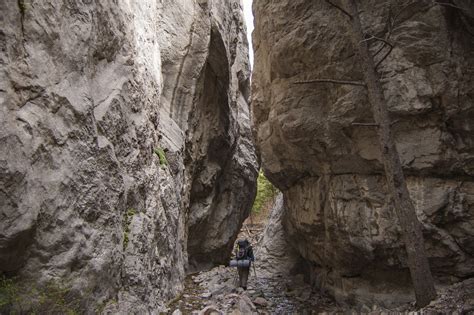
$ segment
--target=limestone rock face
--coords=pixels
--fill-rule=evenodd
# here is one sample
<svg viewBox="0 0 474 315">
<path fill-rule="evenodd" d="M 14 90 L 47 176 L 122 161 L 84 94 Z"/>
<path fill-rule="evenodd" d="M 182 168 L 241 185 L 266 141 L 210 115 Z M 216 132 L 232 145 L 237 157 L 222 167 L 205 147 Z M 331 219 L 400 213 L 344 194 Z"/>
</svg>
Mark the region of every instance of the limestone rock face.
<svg viewBox="0 0 474 315">
<path fill-rule="evenodd" d="M 158 312 L 181 288 L 188 259 L 196 265 L 221 262 L 229 253 L 241 223 L 248 213 L 255 191 L 257 160 L 250 138 L 249 109 L 249 71 L 247 45 L 239 1 L 83 1 L 18 1 L 1 3 L 0 59 L 0 271 L 39 284 L 54 281 L 70 289 L 88 313 L 102 309 L 113 312 L 132 313 Z"/>
<path fill-rule="evenodd" d="M 264 0 L 254 2 L 256 27 L 253 36 L 256 60 L 252 82 L 252 111 L 254 115 L 256 140 L 262 156 L 262 165 L 268 178 L 283 192 L 286 211 L 283 221 L 289 240 L 303 257 L 313 264 L 314 281 L 327 288 L 341 300 L 378 301 L 382 303 L 410 297 L 410 282 L 402 240 L 391 197 L 387 192 L 375 127 L 357 126 L 352 123 L 369 123 L 373 121 L 365 90 L 360 86 L 325 84 L 292 84 L 296 81 L 327 78 L 351 80 L 362 80 L 362 75 L 349 35 L 347 17 L 324 1 L 283 0 L 278 2 Z M 426 244 L 432 269 L 438 280 L 448 282 L 474 276 L 474 132 L 474 73 L 473 4 L 456 0 L 454 6 L 434 5 L 430 2 L 362 1 L 362 19 L 368 34 L 383 37 L 390 28 L 390 39 L 396 47 L 379 68 L 393 123 L 393 130 L 417 214 L 423 225 Z M 374 54 L 381 45 L 373 45 Z M 386 24 L 391 19 L 394 25 Z"/>
<path fill-rule="evenodd" d="M 268 278 L 276 277 L 277 275 L 287 277 L 297 272 L 301 273 L 305 270 L 301 270 L 301 259 L 298 253 L 293 246 L 289 243 L 289 239 L 283 227 L 283 217 L 285 213 L 283 195 L 280 193 L 276 198 L 266 225 L 258 252 L 256 254 L 260 270 L 261 275 Z"/>
</svg>

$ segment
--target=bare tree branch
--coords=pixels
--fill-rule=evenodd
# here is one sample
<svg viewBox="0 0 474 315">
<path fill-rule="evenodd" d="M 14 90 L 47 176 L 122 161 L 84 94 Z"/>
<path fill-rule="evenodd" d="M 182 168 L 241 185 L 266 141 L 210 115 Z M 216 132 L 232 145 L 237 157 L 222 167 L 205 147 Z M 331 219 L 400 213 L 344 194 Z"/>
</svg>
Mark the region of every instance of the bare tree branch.
<svg viewBox="0 0 474 315">
<path fill-rule="evenodd" d="M 447 3 L 443 2 L 434 1 L 435 4 L 442 6 L 446 6 L 458 9 L 463 11 L 467 11 L 466 9 L 455 5 L 451 3 Z"/>
<path fill-rule="evenodd" d="M 352 19 L 352 15 L 351 15 L 345 10 L 341 7 L 334 3 L 329 0 L 325 0 L 327 3 L 339 10 L 347 16 L 350 18 L 348 19 Z"/>
<path fill-rule="evenodd" d="M 375 66 L 375 70 L 377 70 L 378 66 L 389 56 L 393 49 L 393 46 L 389 46 L 390 48 L 388 52 L 383 56 Z"/>
<path fill-rule="evenodd" d="M 336 79 L 311 79 L 313 80 L 297 81 L 293 82 L 293 84 L 301 84 L 320 83 L 329 83 L 345 85 L 350 85 L 361 86 L 365 87 L 366 85 L 364 82 L 360 81 L 339 80 Z"/>
<path fill-rule="evenodd" d="M 394 45 L 386 39 L 372 35 L 368 34 L 371 35 L 360 42 L 364 42 L 372 40 L 376 40 L 382 42 L 383 44 L 372 57 L 373 58 L 375 58 L 383 49 L 386 45 L 390 47 L 389 51 L 384 55 L 381 60 L 377 63 L 376 68 L 380 65 L 382 61 L 386 59 L 393 49 Z"/>
<path fill-rule="evenodd" d="M 386 39 L 385 39 L 371 35 L 371 37 L 366 40 L 370 40 L 374 39 L 380 41 L 389 46 L 393 48 L 393 44 L 391 43 Z"/>
<path fill-rule="evenodd" d="M 417 13 L 412 10 L 407 10 L 409 9 L 413 6 L 416 6 L 417 4 L 417 0 L 413 1 L 410 1 L 405 5 L 394 15 L 393 20 L 392 26 L 395 26 L 396 22 L 397 24 L 397 19 L 402 16 L 402 14 L 406 12 L 410 12 L 411 15 L 409 16 L 412 16 Z"/>
<path fill-rule="evenodd" d="M 382 44 L 381 46 L 375 53 L 372 57 L 373 58 L 375 58 L 383 49 L 384 47 L 385 49 L 385 44 Z"/>
<path fill-rule="evenodd" d="M 460 12 L 462 13 L 459 15 L 464 24 L 469 24 L 465 22 L 465 12 L 469 11 L 466 9 L 451 3 L 442 2 L 434 1 L 433 4 L 433 6 L 439 5 L 440 6 L 445 6 L 457 9 L 464 12 Z M 466 27 L 464 28 L 467 33 L 474 37 L 474 33 L 471 31 L 470 31 L 468 27 Z"/>
<path fill-rule="evenodd" d="M 356 126 L 364 126 L 375 127 L 379 127 L 379 124 L 377 123 L 360 123 L 355 122 L 351 123 L 351 125 Z"/>
</svg>

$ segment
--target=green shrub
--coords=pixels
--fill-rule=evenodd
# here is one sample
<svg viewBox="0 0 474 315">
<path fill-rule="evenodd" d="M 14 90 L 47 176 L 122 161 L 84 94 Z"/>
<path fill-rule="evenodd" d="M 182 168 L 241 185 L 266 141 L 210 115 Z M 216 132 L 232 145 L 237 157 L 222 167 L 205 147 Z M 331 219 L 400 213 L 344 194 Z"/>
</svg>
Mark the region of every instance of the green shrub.
<svg viewBox="0 0 474 315">
<path fill-rule="evenodd" d="M 54 281 L 50 281 L 44 285 L 39 285 L 30 281 L 24 281 L 17 278 L 9 278 L 3 275 L 0 278 L 0 314 L 54 314 L 79 314 L 79 301 L 71 293 L 71 289 Z"/>
<path fill-rule="evenodd" d="M 166 168 L 168 166 L 168 162 L 166 158 L 166 156 L 164 150 L 160 147 L 157 148 L 156 147 L 154 151 L 157 156 L 158 156 L 160 165 L 162 168 Z"/>
<path fill-rule="evenodd" d="M 14 279 L 9 279 L 4 276 L 3 275 L 0 279 L 0 312 L 3 313 L 3 311 L 15 305 L 19 302 L 19 299 L 18 288 L 13 280 Z"/>
<path fill-rule="evenodd" d="M 255 200 L 252 208 L 252 212 L 259 213 L 264 205 L 272 200 L 277 195 L 278 191 L 276 187 L 267 179 L 261 170 L 260 171 L 257 180 L 257 192 Z"/>
</svg>

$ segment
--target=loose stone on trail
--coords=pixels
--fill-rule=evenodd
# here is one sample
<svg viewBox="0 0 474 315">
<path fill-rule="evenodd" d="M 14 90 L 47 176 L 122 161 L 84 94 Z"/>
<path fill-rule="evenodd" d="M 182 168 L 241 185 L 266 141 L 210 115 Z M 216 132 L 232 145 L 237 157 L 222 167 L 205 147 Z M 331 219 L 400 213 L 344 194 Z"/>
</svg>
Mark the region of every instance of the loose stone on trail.
<svg viewBox="0 0 474 315">
<path fill-rule="evenodd" d="M 186 314 L 200 310 L 199 314 L 205 311 L 209 312 L 212 308 L 205 303 L 211 303 L 218 311 L 224 314 L 240 314 L 281 313 L 285 314 L 306 311 L 333 312 L 342 310 L 332 299 L 318 291 L 313 291 L 309 285 L 305 283 L 303 275 L 296 274 L 291 276 L 287 273 L 297 261 L 290 253 L 286 259 L 278 258 L 285 268 L 272 268 L 272 264 L 276 258 L 275 254 L 280 253 L 287 244 L 279 238 L 284 236 L 281 227 L 280 216 L 281 204 L 281 198 L 276 201 L 272 214 L 266 221 L 243 227 L 238 238 L 246 238 L 251 240 L 257 258 L 255 263 L 257 278 L 253 270 L 250 275 L 247 290 L 238 287 L 237 274 L 236 268 L 221 266 L 189 276 L 186 282 L 185 293 L 181 296 L 186 303 L 181 310 Z M 179 306 L 175 304 L 170 306 L 171 311 Z M 265 235 L 265 223 L 267 227 L 267 235 Z M 251 229 L 252 235 L 248 234 Z"/>
</svg>

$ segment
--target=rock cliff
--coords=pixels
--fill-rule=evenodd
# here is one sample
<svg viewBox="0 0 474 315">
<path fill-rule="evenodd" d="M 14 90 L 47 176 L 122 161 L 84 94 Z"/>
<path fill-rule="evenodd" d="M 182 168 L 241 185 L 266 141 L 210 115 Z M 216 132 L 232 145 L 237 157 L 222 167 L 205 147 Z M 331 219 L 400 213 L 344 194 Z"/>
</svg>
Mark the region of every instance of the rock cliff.
<svg viewBox="0 0 474 315">
<path fill-rule="evenodd" d="M 411 287 L 402 240 L 391 197 L 387 193 L 375 127 L 353 124 L 373 122 L 365 90 L 358 86 L 327 84 L 311 84 L 295 85 L 296 81 L 323 78 L 361 80 L 361 71 L 349 35 L 347 17 L 324 1 L 283 0 L 278 2 L 263 0 L 254 2 L 255 30 L 253 37 L 256 59 L 252 84 L 252 111 L 254 116 L 256 141 L 262 156 L 262 165 L 268 178 L 283 192 L 285 212 L 283 222 L 290 244 L 311 264 L 313 282 L 327 289 L 341 301 L 386 304 L 397 303 L 411 298 Z M 473 4 L 461 1 L 441 5 L 428 1 L 375 1 L 362 1 L 362 18 L 368 34 L 382 37 L 389 33 L 395 48 L 379 68 L 393 123 L 393 129 L 412 198 L 423 226 L 426 245 L 432 270 L 439 282 L 452 282 L 474 276 L 474 104 L 474 72 Z"/>
<path fill-rule="evenodd" d="M 1 3 L 0 57 L 0 269 L 2 273 L 39 286 L 53 282 L 67 289 L 80 303 L 80 308 L 89 313 L 100 310 L 127 313 L 157 312 L 180 290 L 188 261 L 191 269 L 222 262 L 229 253 L 241 223 L 248 213 L 254 196 L 258 164 L 250 137 L 249 108 L 249 72 L 247 44 L 239 1 L 150 1 L 48 1 L 20 0 Z"/>
<path fill-rule="evenodd" d="M 279 276 L 287 278 L 294 277 L 296 273 L 305 274 L 304 262 L 289 241 L 289 239 L 283 227 L 283 217 L 286 210 L 284 207 L 283 196 L 280 192 L 276 197 L 263 233 L 259 248 L 256 254 L 258 260 L 260 271 L 260 275 L 269 278 Z"/>
</svg>

